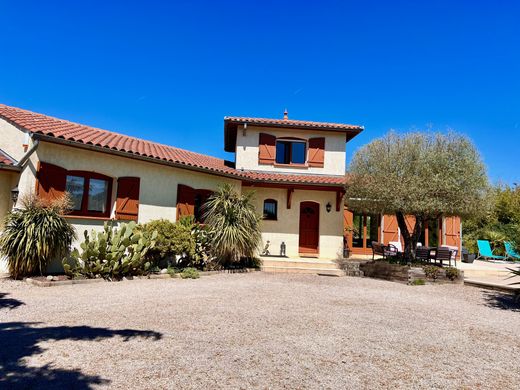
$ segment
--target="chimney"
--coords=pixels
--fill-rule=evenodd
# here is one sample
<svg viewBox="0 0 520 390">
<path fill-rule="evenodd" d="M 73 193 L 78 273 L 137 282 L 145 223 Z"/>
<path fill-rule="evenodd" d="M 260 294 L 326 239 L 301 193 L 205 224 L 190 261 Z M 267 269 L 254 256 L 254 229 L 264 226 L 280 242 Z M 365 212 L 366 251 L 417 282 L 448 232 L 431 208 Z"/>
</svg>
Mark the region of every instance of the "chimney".
<svg viewBox="0 0 520 390">
<path fill-rule="evenodd" d="M 288 120 L 288 113 L 287 109 L 284 110 L 284 114 L 283 118 L 284 120 Z"/>
</svg>

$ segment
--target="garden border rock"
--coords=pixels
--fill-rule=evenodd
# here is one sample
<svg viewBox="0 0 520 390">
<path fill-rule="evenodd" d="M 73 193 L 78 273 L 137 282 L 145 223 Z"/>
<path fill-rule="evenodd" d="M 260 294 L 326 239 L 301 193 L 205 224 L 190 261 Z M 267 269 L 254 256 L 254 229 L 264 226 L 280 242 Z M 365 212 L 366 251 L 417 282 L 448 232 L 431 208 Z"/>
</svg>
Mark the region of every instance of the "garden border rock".
<svg viewBox="0 0 520 390">
<path fill-rule="evenodd" d="M 443 284 L 447 283 L 452 284 L 460 284 L 464 283 L 464 273 L 462 270 L 458 270 L 459 274 L 457 278 L 453 280 L 448 279 L 445 273 L 445 269 L 439 267 L 439 274 L 436 280 L 426 277 L 426 274 L 424 270 L 421 266 L 410 266 L 390 263 L 382 260 L 375 260 L 360 264 L 360 269 L 363 273 L 365 277 L 380 279 L 412 285 L 418 280 L 422 280 L 428 284 Z"/>
<path fill-rule="evenodd" d="M 90 279 L 75 279 L 54 281 L 44 280 L 38 280 L 30 278 L 25 278 L 24 281 L 29 284 L 39 287 L 49 287 L 69 285 L 84 284 L 106 282 L 106 280 L 102 278 Z M 238 273 L 255 272 L 260 271 L 260 269 L 252 268 L 244 268 L 246 269 L 234 270 L 201 271 L 199 271 L 200 277 L 215 275 L 223 273 Z M 122 282 L 129 281 L 136 279 L 180 279 L 182 278 L 173 277 L 168 274 L 152 274 L 144 276 L 125 277 L 121 280 Z"/>
</svg>

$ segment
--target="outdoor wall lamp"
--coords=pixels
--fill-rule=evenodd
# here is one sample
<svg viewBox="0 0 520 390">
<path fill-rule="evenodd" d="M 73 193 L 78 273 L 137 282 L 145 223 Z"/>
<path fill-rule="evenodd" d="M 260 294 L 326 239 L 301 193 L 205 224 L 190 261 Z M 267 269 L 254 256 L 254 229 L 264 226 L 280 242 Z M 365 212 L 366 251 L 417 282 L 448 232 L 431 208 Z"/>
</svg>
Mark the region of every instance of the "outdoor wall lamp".
<svg viewBox="0 0 520 390">
<path fill-rule="evenodd" d="M 332 208 L 332 206 L 330 202 L 328 202 L 326 206 L 326 210 L 329 214 Z"/>
<path fill-rule="evenodd" d="M 13 205 L 16 205 L 18 199 L 19 191 L 18 186 L 15 186 L 11 191 L 11 198 L 13 202 Z"/>
</svg>

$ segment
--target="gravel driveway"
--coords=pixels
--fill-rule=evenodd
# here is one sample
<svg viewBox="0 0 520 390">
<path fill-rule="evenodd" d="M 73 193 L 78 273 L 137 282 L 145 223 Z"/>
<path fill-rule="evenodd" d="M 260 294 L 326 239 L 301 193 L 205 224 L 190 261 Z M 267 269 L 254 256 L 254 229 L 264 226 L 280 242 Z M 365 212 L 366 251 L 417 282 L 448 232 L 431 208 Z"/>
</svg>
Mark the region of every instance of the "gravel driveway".
<svg viewBox="0 0 520 390">
<path fill-rule="evenodd" d="M 196 280 L 146 280 L 41 288 L 7 280 L 0 283 L 0 388 L 24 388 L 38 382 L 37 388 L 147 388 L 152 389 L 277 388 L 382 388 L 518 388 L 520 381 L 520 308 L 507 297 L 470 287 L 440 285 L 415 287 L 371 279 L 253 273 L 209 276 Z"/>
</svg>

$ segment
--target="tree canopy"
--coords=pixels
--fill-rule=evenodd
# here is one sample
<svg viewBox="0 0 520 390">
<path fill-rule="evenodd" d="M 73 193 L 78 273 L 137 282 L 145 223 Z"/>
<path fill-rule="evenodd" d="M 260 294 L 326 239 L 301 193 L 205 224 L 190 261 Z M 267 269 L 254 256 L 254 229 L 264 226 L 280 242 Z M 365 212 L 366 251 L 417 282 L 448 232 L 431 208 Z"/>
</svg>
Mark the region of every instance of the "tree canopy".
<svg viewBox="0 0 520 390">
<path fill-rule="evenodd" d="M 349 168 L 346 190 L 346 201 L 349 208 L 355 211 L 396 215 L 409 254 L 414 251 L 418 236 L 425 221 L 445 215 L 472 216 L 483 211 L 488 185 L 487 173 L 479 153 L 473 144 L 467 137 L 451 132 L 446 134 L 436 133 L 416 132 L 404 134 L 389 132 L 386 136 L 375 140 L 359 149 L 355 154 Z M 416 219 L 416 230 L 408 238 L 404 215 L 414 215 Z"/>
<path fill-rule="evenodd" d="M 507 185 L 499 184 L 490 191 L 487 201 L 489 206 L 485 213 L 466 220 L 463 226 L 463 233 L 464 245 L 472 252 L 477 253 L 477 240 L 481 239 L 485 239 L 490 241 L 494 247 L 495 254 L 504 255 L 504 241 L 508 241 L 514 244 L 519 251 L 520 249 L 520 187 L 511 187 Z"/>
</svg>

